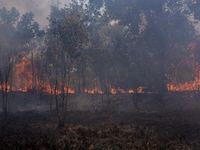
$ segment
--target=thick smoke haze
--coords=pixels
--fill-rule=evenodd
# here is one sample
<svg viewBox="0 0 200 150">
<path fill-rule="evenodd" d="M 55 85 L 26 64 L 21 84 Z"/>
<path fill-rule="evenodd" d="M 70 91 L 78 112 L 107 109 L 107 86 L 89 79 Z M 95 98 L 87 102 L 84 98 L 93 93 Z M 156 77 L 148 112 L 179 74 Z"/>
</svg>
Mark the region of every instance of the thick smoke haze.
<svg viewBox="0 0 200 150">
<path fill-rule="evenodd" d="M 35 17 L 34 19 L 40 24 L 40 28 L 42 29 L 48 24 L 48 20 L 46 19 L 50 13 L 50 9 L 52 4 L 57 4 L 57 0 L 1 0 L 0 3 L 0 8 L 5 7 L 6 7 L 7 10 L 9 10 L 13 7 L 15 7 L 19 10 L 20 14 L 21 15 L 27 12 L 31 12 L 32 11 L 34 13 Z M 59 7 L 64 7 L 66 3 L 67 4 L 68 4 L 72 1 L 70 0 L 59 0 Z"/>
</svg>

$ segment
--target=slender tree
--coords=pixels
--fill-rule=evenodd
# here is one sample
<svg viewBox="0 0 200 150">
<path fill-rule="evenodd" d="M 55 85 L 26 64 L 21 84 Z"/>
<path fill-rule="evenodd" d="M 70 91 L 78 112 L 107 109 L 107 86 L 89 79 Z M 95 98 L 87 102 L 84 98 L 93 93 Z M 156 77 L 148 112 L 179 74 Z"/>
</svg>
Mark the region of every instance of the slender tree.
<svg viewBox="0 0 200 150">
<path fill-rule="evenodd" d="M 49 63 L 53 65 L 54 73 L 54 93 L 56 102 L 56 106 L 58 119 L 58 126 L 63 127 L 65 123 L 67 107 L 68 96 L 69 86 L 71 78 L 71 73 L 73 69 L 74 60 L 81 55 L 82 47 L 85 43 L 87 39 L 88 33 L 85 27 L 83 20 L 84 19 L 80 12 L 74 12 L 69 8 L 59 10 L 57 6 L 52 6 L 52 11 L 49 19 L 50 23 L 46 39 L 47 43 L 47 48 L 46 55 L 49 59 Z"/>
</svg>

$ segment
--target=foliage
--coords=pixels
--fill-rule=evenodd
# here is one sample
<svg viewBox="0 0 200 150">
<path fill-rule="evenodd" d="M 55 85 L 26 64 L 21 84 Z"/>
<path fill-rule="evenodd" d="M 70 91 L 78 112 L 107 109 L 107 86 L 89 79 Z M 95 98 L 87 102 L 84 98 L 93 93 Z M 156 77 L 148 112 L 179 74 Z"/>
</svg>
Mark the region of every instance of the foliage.
<svg viewBox="0 0 200 150">
<path fill-rule="evenodd" d="M 125 29 L 126 40 L 124 40 L 124 44 L 128 47 L 127 49 L 123 48 L 125 54 L 128 48 L 128 54 L 129 67 L 125 70 L 129 70 L 128 77 L 128 81 L 132 84 L 128 86 L 132 88 L 139 86 L 149 87 L 152 91 L 152 87 L 156 87 L 156 91 L 161 92 L 166 92 L 166 83 L 171 81 L 167 81 L 166 74 L 172 75 L 173 69 L 170 65 L 175 61 L 177 66 L 182 60 L 182 58 L 188 55 L 188 53 L 182 50 L 187 49 L 189 43 L 197 41 L 196 31 L 192 22 L 187 18 L 192 12 L 187 10 L 191 3 L 185 3 L 181 1 L 172 1 L 148 0 L 136 1 L 132 0 L 116 1 L 109 0 L 101 1 L 94 1 L 89 1 L 89 6 L 97 11 L 104 7 L 104 14 L 109 17 L 109 22 L 116 21 L 121 26 Z M 173 56 L 176 54 L 181 55 L 180 60 L 175 60 Z M 125 61 L 119 61 L 120 60 L 114 62 L 122 64 Z M 103 16 L 99 17 L 103 20 Z M 120 78 L 121 81 L 125 78 Z M 191 79 L 190 77 L 186 79 Z"/>
<path fill-rule="evenodd" d="M 52 6 L 51 14 L 49 19 L 50 23 L 48 31 L 46 35 L 46 43 L 47 45 L 45 54 L 47 59 L 47 62 L 51 64 L 53 70 L 51 74 L 53 77 L 54 92 L 56 101 L 56 105 L 59 123 L 59 126 L 64 126 L 66 115 L 68 92 L 71 76 L 71 72 L 73 72 L 74 60 L 81 55 L 82 49 L 87 40 L 88 33 L 84 24 L 84 19 L 79 11 L 75 13 L 69 9 L 65 8 L 60 10 L 57 6 Z M 61 99 L 57 95 L 59 90 L 61 90 Z M 60 111 L 58 104 L 61 103 L 61 109 Z M 56 16 L 58 18 L 53 18 Z"/>
</svg>

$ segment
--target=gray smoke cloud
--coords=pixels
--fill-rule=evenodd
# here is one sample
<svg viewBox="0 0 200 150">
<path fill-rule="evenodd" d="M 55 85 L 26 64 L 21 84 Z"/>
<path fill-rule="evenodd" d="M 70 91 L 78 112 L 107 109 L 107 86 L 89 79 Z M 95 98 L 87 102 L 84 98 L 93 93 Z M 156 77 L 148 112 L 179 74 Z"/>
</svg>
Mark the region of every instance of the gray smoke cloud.
<svg viewBox="0 0 200 150">
<path fill-rule="evenodd" d="M 34 19 L 40 24 L 40 28 L 42 29 L 48 24 L 48 20 L 46 18 L 49 16 L 51 7 L 49 7 L 53 4 L 57 4 L 57 0 L 0 0 L 0 8 L 6 7 L 7 10 L 9 10 L 13 7 L 15 7 L 19 10 L 20 14 L 21 15 L 27 12 L 31 12 L 32 11 L 34 13 L 35 17 Z M 70 0 L 59 0 L 59 7 L 63 7 L 66 5 L 64 4 L 68 4 L 72 1 Z"/>
</svg>

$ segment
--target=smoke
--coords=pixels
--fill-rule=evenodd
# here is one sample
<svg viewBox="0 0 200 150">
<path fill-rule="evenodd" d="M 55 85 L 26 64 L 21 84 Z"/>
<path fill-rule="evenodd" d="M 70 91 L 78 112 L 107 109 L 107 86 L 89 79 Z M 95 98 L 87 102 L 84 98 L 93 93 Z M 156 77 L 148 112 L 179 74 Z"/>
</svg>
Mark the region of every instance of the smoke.
<svg viewBox="0 0 200 150">
<path fill-rule="evenodd" d="M 40 28 L 42 29 L 48 24 L 48 20 L 46 19 L 50 13 L 51 5 L 53 4 L 57 4 L 57 0 L 1 0 L 0 3 L 0 8 L 6 7 L 7 10 L 9 10 L 13 7 L 16 7 L 19 11 L 21 15 L 27 12 L 33 12 L 35 16 L 34 20 L 40 24 Z M 72 1 L 70 0 L 59 0 L 59 7 L 64 7 L 66 3 L 67 4 L 68 4 Z"/>
</svg>

